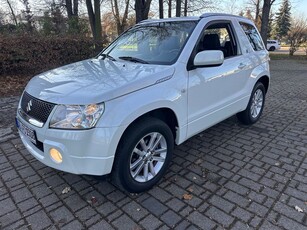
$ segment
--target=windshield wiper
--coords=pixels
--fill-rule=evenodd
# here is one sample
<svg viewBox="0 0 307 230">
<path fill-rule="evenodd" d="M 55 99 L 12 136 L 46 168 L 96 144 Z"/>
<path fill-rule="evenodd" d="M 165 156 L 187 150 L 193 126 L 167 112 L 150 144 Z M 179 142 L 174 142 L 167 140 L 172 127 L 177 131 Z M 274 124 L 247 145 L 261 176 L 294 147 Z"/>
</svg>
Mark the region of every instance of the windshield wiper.
<svg viewBox="0 0 307 230">
<path fill-rule="evenodd" d="M 117 60 L 108 54 L 101 54 L 98 56 L 102 56 L 103 60 L 107 58 L 113 61 L 115 61 Z"/>
<path fill-rule="evenodd" d="M 125 60 L 133 62 L 136 62 L 144 64 L 150 64 L 148 62 L 138 58 L 129 56 L 122 56 L 118 58 L 124 60 Z"/>
</svg>

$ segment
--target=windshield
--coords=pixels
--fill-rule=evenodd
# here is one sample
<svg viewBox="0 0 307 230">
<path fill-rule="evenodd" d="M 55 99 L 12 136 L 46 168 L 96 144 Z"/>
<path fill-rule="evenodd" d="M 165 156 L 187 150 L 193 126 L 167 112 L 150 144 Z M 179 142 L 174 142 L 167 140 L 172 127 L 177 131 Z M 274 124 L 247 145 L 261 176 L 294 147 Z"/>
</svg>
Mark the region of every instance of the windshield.
<svg viewBox="0 0 307 230">
<path fill-rule="evenodd" d="M 106 48 L 101 55 L 106 58 L 108 57 L 112 60 L 117 59 L 148 64 L 158 64 L 167 65 L 175 63 L 186 42 L 197 23 L 196 21 L 179 21 L 175 22 L 163 22 L 140 25 L 134 27 L 127 31 L 116 40 L 107 48 Z"/>
</svg>

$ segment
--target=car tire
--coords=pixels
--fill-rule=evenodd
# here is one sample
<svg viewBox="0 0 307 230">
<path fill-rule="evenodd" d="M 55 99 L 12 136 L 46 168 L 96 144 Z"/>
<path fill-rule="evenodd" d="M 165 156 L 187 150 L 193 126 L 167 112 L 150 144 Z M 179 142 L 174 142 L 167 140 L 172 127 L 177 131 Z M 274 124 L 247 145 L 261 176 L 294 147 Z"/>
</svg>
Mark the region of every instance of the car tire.
<svg viewBox="0 0 307 230">
<path fill-rule="evenodd" d="M 173 134 L 169 126 L 159 119 L 153 118 L 145 118 L 130 126 L 124 134 L 118 146 L 112 172 L 112 180 L 115 185 L 121 189 L 125 190 L 132 193 L 137 193 L 146 191 L 153 187 L 163 176 L 171 161 L 174 144 L 174 139 Z"/>
<path fill-rule="evenodd" d="M 271 46 L 269 50 L 270 51 L 275 51 L 275 47 L 273 46 Z"/>
<path fill-rule="evenodd" d="M 257 82 L 253 89 L 249 102 L 246 109 L 243 111 L 237 114 L 237 117 L 239 121 L 246 125 L 250 125 L 253 124 L 259 120 L 263 110 L 265 101 L 265 97 L 266 91 L 264 86 L 261 82 Z"/>
</svg>

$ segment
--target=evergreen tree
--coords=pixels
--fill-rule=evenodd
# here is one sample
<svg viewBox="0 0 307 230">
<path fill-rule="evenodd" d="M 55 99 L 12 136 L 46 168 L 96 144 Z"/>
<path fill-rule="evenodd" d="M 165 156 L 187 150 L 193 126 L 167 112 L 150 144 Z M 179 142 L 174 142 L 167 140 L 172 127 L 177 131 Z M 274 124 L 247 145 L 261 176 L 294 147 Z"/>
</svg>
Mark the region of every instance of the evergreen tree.
<svg viewBox="0 0 307 230">
<path fill-rule="evenodd" d="M 274 27 L 273 23 L 274 13 L 271 12 L 269 17 L 268 28 L 268 35 L 267 33 L 268 38 L 272 38 L 271 39 L 276 37 L 276 29 Z"/>
<path fill-rule="evenodd" d="M 53 33 L 56 34 L 61 34 L 65 33 L 66 29 L 66 26 L 64 16 L 63 17 L 62 12 L 60 8 L 60 7 L 54 4 L 53 4 L 51 8 L 51 16 L 53 28 Z"/>
<path fill-rule="evenodd" d="M 279 10 L 276 14 L 276 34 L 279 39 L 280 37 L 280 39 L 285 37 L 290 29 L 291 25 L 291 7 L 289 1 L 290 0 L 283 0 L 282 4 Z"/>
<path fill-rule="evenodd" d="M 42 32 L 44 35 L 48 35 L 52 34 L 53 26 L 52 22 L 52 18 L 50 16 L 48 11 L 46 11 L 45 10 L 43 19 L 42 24 Z"/>
</svg>

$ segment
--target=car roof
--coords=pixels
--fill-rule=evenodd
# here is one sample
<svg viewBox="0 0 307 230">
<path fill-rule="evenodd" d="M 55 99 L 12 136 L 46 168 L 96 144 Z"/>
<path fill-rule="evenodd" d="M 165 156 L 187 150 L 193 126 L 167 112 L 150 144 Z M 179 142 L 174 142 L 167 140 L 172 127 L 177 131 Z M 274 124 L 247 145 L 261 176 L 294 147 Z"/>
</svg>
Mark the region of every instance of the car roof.
<svg viewBox="0 0 307 230">
<path fill-rule="evenodd" d="M 216 17 L 226 17 L 239 18 L 245 20 L 250 21 L 249 19 L 241 16 L 229 14 L 223 13 L 205 13 L 199 16 L 180 17 L 176 17 L 160 19 L 147 19 L 140 22 L 137 24 L 142 24 L 153 23 L 158 22 L 156 23 L 166 22 L 185 21 L 197 21 L 203 18 Z"/>
</svg>

